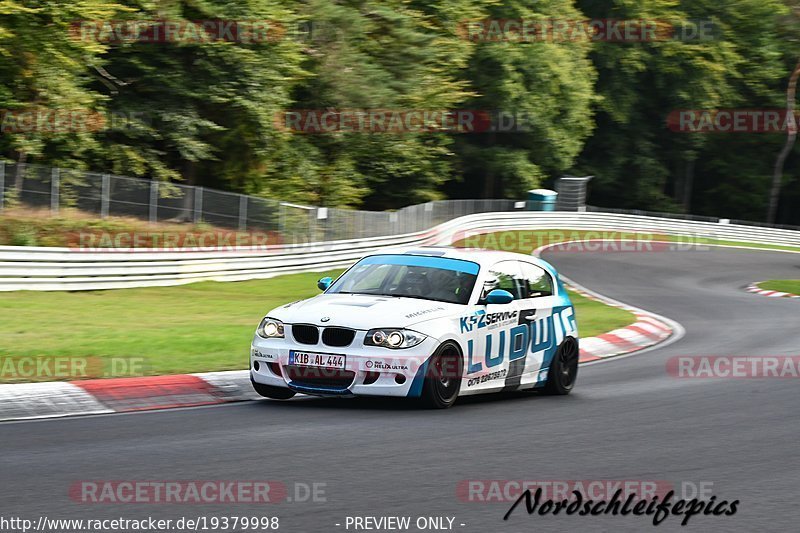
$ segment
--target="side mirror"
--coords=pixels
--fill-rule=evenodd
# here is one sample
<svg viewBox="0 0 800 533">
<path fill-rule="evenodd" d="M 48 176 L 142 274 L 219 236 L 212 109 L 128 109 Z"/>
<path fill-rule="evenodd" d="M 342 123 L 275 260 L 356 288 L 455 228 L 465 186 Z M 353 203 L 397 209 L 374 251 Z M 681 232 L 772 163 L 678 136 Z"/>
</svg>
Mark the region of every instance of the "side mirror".
<svg viewBox="0 0 800 533">
<path fill-rule="evenodd" d="M 499 289 L 494 289 L 488 293 L 485 299 L 486 303 L 491 304 L 508 304 L 514 300 L 514 296 L 509 292 L 505 290 Z"/>
<path fill-rule="evenodd" d="M 327 276 L 318 280 L 317 285 L 320 290 L 324 291 L 328 289 L 332 283 L 332 278 Z"/>
</svg>

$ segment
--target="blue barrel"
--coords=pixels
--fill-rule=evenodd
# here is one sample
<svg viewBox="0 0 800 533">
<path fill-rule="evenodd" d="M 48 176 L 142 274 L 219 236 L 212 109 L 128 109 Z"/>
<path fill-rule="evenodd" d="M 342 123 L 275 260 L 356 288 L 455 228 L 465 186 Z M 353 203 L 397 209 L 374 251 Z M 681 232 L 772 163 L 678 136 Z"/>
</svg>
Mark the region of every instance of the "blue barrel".
<svg viewBox="0 0 800 533">
<path fill-rule="evenodd" d="M 556 202 L 558 193 L 554 191 L 545 189 L 537 189 L 528 191 L 527 210 L 534 211 L 555 211 Z"/>
</svg>

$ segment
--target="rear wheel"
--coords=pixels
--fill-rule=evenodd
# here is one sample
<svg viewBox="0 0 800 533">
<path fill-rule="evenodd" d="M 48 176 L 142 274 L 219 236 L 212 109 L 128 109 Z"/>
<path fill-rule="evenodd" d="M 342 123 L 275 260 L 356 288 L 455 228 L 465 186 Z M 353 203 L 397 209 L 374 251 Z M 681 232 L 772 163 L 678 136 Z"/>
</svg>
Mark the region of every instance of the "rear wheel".
<svg viewBox="0 0 800 533">
<path fill-rule="evenodd" d="M 544 390 L 546 393 L 554 395 L 568 395 L 573 388 L 577 378 L 579 355 L 579 351 L 578 342 L 572 338 L 567 338 L 559 347 L 553 358 L 548 374 L 548 378 Z"/>
<path fill-rule="evenodd" d="M 286 388 L 266 385 L 251 381 L 254 389 L 258 394 L 264 397 L 274 399 L 291 399 L 295 394 L 293 390 Z"/>
<path fill-rule="evenodd" d="M 421 397 L 422 404 L 429 408 L 442 409 L 451 407 L 455 402 L 460 389 L 462 368 L 462 357 L 460 351 L 456 345 L 448 342 L 442 345 L 431 358 L 428 364 Z"/>
</svg>

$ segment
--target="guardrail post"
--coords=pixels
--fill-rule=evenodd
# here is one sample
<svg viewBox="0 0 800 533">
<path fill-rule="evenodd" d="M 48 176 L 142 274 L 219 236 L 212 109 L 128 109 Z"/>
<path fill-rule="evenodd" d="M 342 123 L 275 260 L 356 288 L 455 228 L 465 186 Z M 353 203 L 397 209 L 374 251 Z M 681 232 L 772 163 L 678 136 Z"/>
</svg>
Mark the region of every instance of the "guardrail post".
<svg viewBox="0 0 800 533">
<path fill-rule="evenodd" d="M 60 172 L 58 168 L 53 168 L 51 171 L 51 213 L 58 213 L 59 209 L 59 200 L 60 178 Z"/>
<path fill-rule="evenodd" d="M 5 162 L 0 160 L 0 211 L 4 210 L 3 209 L 4 201 L 5 176 Z"/>
<path fill-rule="evenodd" d="M 429 229 L 431 227 L 433 206 L 433 202 L 427 202 L 424 207 L 424 216 L 423 227 L 419 229 L 421 230 Z"/>
<path fill-rule="evenodd" d="M 108 216 L 110 199 L 110 176 L 107 174 L 103 174 L 101 180 L 101 210 L 100 214 L 101 218 L 105 218 Z"/>
<path fill-rule="evenodd" d="M 285 209 L 282 201 L 279 205 L 279 209 L 278 222 L 279 232 L 282 236 L 285 242 L 289 240 L 285 230 L 286 229 L 285 218 Z"/>
<path fill-rule="evenodd" d="M 243 195 L 240 195 L 239 212 L 239 231 L 245 231 L 247 227 L 247 196 Z"/>
<path fill-rule="evenodd" d="M 328 219 L 328 207 L 318 207 L 316 210 L 316 227 L 319 228 L 321 227 L 321 237 L 318 241 L 324 242 L 327 237 L 329 232 L 328 230 L 329 226 Z"/>
<path fill-rule="evenodd" d="M 193 218 L 193 222 L 196 224 L 200 222 L 202 218 L 203 194 L 203 187 L 198 186 L 194 188 L 194 201 Z"/>
<path fill-rule="evenodd" d="M 150 193 L 149 220 L 151 224 L 157 222 L 157 212 L 158 190 L 158 181 L 154 179 L 151 182 Z"/>
</svg>

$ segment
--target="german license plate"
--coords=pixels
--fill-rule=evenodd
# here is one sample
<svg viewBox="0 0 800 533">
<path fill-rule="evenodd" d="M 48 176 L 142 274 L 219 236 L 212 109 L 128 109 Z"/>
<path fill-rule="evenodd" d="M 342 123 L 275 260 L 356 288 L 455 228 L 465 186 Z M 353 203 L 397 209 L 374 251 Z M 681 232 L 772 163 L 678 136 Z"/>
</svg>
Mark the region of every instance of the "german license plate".
<svg viewBox="0 0 800 533">
<path fill-rule="evenodd" d="M 345 355 L 327 354 L 298 351 L 291 350 L 289 354 L 289 365 L 315 367 L 345 369 Z"/>
</svg>

